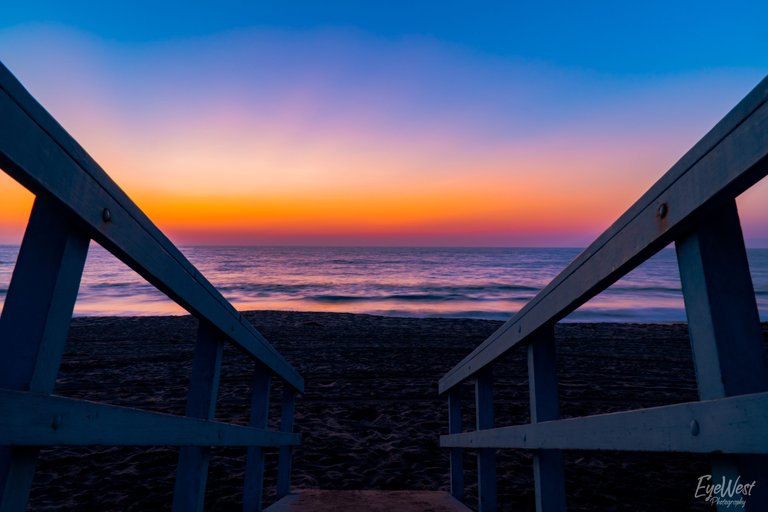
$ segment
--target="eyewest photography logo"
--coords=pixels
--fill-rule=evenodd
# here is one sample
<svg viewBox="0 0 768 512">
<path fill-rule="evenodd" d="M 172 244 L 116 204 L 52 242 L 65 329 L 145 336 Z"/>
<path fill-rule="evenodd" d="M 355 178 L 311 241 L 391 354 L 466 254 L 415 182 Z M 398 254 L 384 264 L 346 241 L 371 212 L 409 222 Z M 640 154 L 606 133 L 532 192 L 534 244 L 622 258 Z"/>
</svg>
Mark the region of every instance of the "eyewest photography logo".
<svg viewBox="0 0 768 512">
<path fill-rule="evenodd" d="M 722 476 L 720 481 L 714 482 L 711 474 L 699 476 L 694 496 L 695 498 L 703 500 L 713 506 L 744 508 L 746 505 L 746 501 L 751 495 L 756 484 L 756 480 L 749 483 L 741 483 L 741 475 L 734 479 Z"/>
</svg>

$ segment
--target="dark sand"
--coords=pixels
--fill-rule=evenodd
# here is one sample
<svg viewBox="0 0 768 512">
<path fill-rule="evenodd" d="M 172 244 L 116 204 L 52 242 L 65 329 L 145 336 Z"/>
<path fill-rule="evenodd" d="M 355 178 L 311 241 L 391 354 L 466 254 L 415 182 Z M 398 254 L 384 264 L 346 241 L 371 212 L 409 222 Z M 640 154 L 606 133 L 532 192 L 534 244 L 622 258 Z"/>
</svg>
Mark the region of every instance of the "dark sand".
<svg viewBox="0 0 768 512">
<path fill-rule="evenodd" d="M 438 447 L 438 435 L 447 432 L 447 400 L 437 396 L 437 380 L 500 325 L 499 321 L 391 318 L 348 314 L 253 312 L 246 315 L 306 378 L 306 392 L 297 402 L 296 425 L 304 440 L 294 457 L 294 488 L 412 490 L 447 490 L 448 452 Z M 697 395 L 685 325 L 565 324 L 557 327 L 562 408 L 564 416 L 616 411 L 695 400 Z M 142 318 L 74 318 L 56 390 L 56 394 L 182 415 L 197 322 L 189 317 L 146 317 Z M 177 451 L 159 446 L 148 450 L 136 448 L 55 448 L 43 450 L 30 501 L 33 510 L 161 510 L 170 508 Z M 701 456 L 571 452 L 565 453 L 569 510 L 709 510 L 693 498 L 697 477 L 708 472 L 707 459 Z M 497 425 L 528 422 L 528 393 L 524 351 L 518 351 L 495 369 Z M 209 510 L 239 510 L 244 466 L 244 449 L 214 449 L 206 499 Z M 247 424 L 251 363 L 231 347 L 225 353 L 217 418 Z M 498 455 L 501 510 L 533 510 L 531 455 L 506 449 Z M 273 500 L 276 453 L 268 452 L 268 502 Z M 470 506 L 474 499 L 474 456 L 465 455 Z M 465 385 L 465 424 L 472 422 L 472 387 Z M 272 413 L 273 427 L 280 416 L 275 405 Z M 281 389 L 275 385 L 273 403 Z"/>
</svg>

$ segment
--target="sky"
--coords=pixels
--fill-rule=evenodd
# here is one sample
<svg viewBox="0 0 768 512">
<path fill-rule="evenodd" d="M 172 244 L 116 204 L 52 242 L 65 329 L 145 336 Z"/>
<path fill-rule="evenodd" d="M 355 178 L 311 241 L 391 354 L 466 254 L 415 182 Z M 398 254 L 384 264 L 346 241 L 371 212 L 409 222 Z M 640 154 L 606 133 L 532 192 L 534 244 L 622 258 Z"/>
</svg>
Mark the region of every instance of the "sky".
<svg viewBox="0 0 768 512">
<path fill-rule="evenodd" d="M 768 68 L 768 3 L 764 2 L 295 2 L 58 2 L 4 0 L 0 6 L 0 60 L 177 244 L 326 245 L 584 246 L 601 233 L 763 78 Z M 0 243 L 19 242 L 32 197 L 3 173 L 0 177 Z M 738 199 L 745 233 L 749 245 L 768 246 L 768 186 L 761 183 Z"/>
</svg>

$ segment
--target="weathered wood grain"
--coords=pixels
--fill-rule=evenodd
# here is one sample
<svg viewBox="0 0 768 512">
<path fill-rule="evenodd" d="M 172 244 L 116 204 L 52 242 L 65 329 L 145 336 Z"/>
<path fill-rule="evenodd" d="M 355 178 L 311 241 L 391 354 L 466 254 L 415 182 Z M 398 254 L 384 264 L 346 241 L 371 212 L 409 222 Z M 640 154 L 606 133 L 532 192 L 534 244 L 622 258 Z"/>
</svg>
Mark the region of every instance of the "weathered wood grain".
<svg viewBox="0 0 768 512">
<path fill-rule="evenodd" d="M 729 200 L 676 242 L 677 255 L 700 399 L 711 399 L 757 392 L 768 391 L 768 368 L 754 289 L 735 200 Z M 716 457 L 713 461 L 713 478 L 735 478 L 740 475 L 760 481 L 768 481 L 768 457 L 734 457 Z M 748 510 L 768 510 L 768 492 L 759 490 L 749 501 Z"/>
<path fill-rule="evenodd" d="M 260 447 L 249 447 L 247 455 L 243 501 L 243 512 L 256 512 L 261 510 L 263 498 L 264 458 L 264 450 Z M 271 382 L 270 376 L 266 368 L 256 362 L 252 381 L 250 426 L 259 429 L 266 429 L 268 424 Z"/>
<path fill-rule="evenodd" d="M 219 332 L 205 320 L 199 320 L 198 330 L 187 401 L 186 416 L 210 420 L 214 419 L 220 376 L 223 346 Z M 210 447 L 182 447 L 180 451 L 173 496 L 173 511 L 203 511 L 210 452 Z"/>
<path fill-rule="evenodd" d="M 284 496 L 290 493 L 290 479 L 292 464 L 292 446 L 280 446 L 279 452 L 278 469 L 277 492 L 278 497 Z M 285 387 L 283 391 L 281 420 L 280 423 L 280 431 L 284 433 L 293 433 L 295 413 L 295 400 L 296 396 L 294 390 L 287 387 Z"/>
<path fill-rule="evenodd" d="M 0 320 L 0 387 L 15 390 L 49 393 L 53 390 L 64 349 L 68 330 L 88 249 L 89 239 L 77 232 L 62 211 L 45 198 L 36 198 L 11 280 Z M 37 447 L 14 447 L 2 446 L 0 450 L 0 511 L 24 510 L 34 474 L 38 451 Z M 0 435 L 0 441 L 7 441 Z"/>
<path fill-rule="evenodd" d="M 484 447 L 479 450 L 477 455 L 478 487 L 479 512 L 495 512 L 497 508 L 497 490 L 496 457 L 495 448 Z M 486 429 L 494 429 L 493 377 L 491 369 L 487 368 L 479 374 L 475 384 L 476 414 L 476 426 L 478 432 Z"/>
<path fill-rule="evenodd" d="M 464 501 L 464 483 L 463 460 L 463 448 L 452 448 L 450 451 L 450 491 L 452 496 L 460 501 Z M 462 433 L 461 395 L 459 389 L 453 389 L 448 395 L 448 400 L 449 426 L 448 430 L 449 434 Z"/>
<path fill-rule="evenodd" d="M 546 449 L 640 451 L 655 452 L 732 453 L 768 454 L 768 439 L 765 435 L 765 426 L 768 422 L 768 392 L 705 401 L 687 403 L 623 412 L 558 420 L 441 436 L 442 447 Z"/>
<path fill-rule="evenodd" d="M 90 445 L 115 446 L 249 446 L 275 447 L 300 444 L 300 434 L 264 430 L 200 419 L 165 414 L 35 393 L 0 389 L 0 409 L 5 412 L 0 417 L 0 429 L 3 433 L 5 442 L 13 446 L 86 446 Z"/>
<path fill-rule="evenodd" d="M 554 326 L 550 325 L 541 330 L 534 341 L 528 345 L 528 365 L 531 423 L 560 419 Z M 538 512 L 561 512 L 566 510 L 565 484 L 563 458 L 560 450 L 537 450 L 534 454 L 534 480 L 536 500 L 536 508 Z"/>
<path fill-rule="evenodd" d="M 722 202 L 732 199 L 764 177 L 768 170 L 768 79 L 766 78 L 608 229 L 521 310 L 444 376 L 439 382 L 439 392 L 444 393 L 459 383 L 471 377 L 515 346 L 528 343 L 528 337 L 547 324 L 560 320 L 681 235 L 710 210 Z M 658 215 L 661 204 L 665 205 L 665 216 Z"/>
<path fill-rule="evenodd" d="M 4 66 L 0 65 L 0 167 L 32 192 L 56 202 L 74 218 L 86 233 L 184 308 L 197 316 L 206 318 L 243 350 L 257 358 L 298 391 L 303 390 L 303 380 L 296 370 L 279 354 L 255 328 L 242 318 L 234 308 L 181 253 L 87 154 L 36 101 Z M 105 209 L 110 211 L 110 221 L 105 221 L 103 215 Z"/>
</svg>

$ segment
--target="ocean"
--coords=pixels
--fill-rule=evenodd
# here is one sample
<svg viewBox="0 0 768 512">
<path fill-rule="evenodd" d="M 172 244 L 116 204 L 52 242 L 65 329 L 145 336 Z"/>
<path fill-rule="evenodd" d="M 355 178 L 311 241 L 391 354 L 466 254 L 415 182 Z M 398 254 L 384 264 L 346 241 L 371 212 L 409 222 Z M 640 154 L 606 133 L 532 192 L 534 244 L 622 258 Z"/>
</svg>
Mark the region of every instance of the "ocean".
<svg viewBox="0 0 768 512">
<path fill-rule="evenodd" d="M 271 309 L 275 310 L 344 312 L 413 317 L 456 317 L 506 320 L 517 311 L 579 254 L 581 249 L 550 248 L 423 248 L 237 247 L 199 246 L 180 248 L 190 261 L 240 310 Z M 566 318 L 573 322 L 673 322 L 686 321 L 675 255 L 673 249 L 665 249 Z M 96 244 L 92 242 L 74 314 L 80 316 L 185 314 L 181 308 Z M 748 253 L 761 320 L 768 320 L 768 249 L 750 249 Z M 4 299 L 19 246 L 0 246 L 0 298 Z"/>
</svg>

